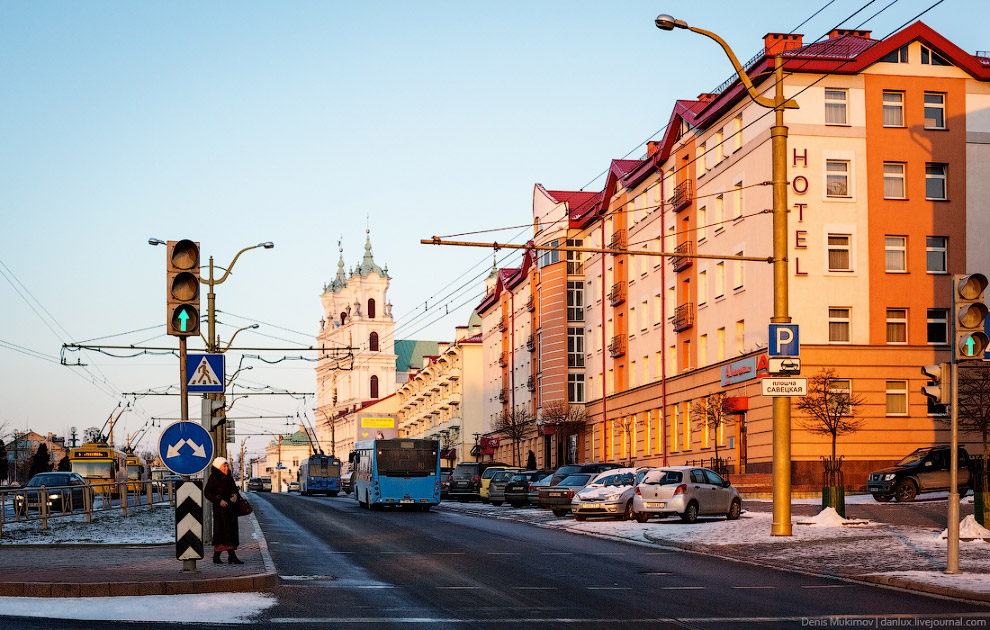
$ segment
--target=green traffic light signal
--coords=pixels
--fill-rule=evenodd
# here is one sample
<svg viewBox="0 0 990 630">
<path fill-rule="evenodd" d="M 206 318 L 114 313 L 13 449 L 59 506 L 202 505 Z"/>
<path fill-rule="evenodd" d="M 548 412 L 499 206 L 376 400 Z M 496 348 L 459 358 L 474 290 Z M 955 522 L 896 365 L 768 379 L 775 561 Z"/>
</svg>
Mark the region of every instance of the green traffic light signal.
<svg viewBox="0 0 990 630">
<path fill-rule="evenodd" d="M 954 289 L 953 300 L 956 312 L 956 339 L 955 356 L 957 360 L 982 359 L 990 341 L 984 329 L 989 309 L 983 301 L 984 292 L 988 284 L 987 277 L 983 274 L 974 274 L 962 274 L 954 276 Z"/>
<path fill-rule="evenodd" d="M 199 244 L 189 240 L 168 241 L 167 262 L 167 334 L 175 336 L 186 336 L 199 334 L 200 319 L 199 314 L 200 293 L 199 260 Z"/>
</svg>

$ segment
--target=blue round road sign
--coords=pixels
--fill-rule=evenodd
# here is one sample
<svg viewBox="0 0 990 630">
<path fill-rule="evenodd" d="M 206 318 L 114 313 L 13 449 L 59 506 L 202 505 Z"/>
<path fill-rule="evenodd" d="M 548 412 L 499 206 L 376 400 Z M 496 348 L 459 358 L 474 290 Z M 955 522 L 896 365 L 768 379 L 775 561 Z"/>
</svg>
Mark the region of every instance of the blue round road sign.
<svg viewBox="0 0 990 630">
<path fill-rule="evenodd" d="M 206 468 L 213 459 L 214 447 L 211 436 L 207 430 L 198 423 L 186 421 L 179 421 L 170 425 L 163 431 L 159 441 L 159 455 L 167 468 L 177 474 L 186 476 L 197 474 Z"/>
</svg>

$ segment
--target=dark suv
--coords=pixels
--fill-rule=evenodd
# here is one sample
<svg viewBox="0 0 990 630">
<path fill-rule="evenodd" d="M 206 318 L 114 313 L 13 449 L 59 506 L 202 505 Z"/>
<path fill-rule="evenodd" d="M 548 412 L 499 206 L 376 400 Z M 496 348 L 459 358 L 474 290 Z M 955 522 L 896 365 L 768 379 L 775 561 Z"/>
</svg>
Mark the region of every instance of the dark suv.
<svg viewBox="0 0 990 630">
<path fill-rule="evenodd" d="M 886 502 L 895 497 L 899 502 L 911 502 L 918 494 L 939 491 L 946 491 L 950 489 L 950 447 L 944 445 L 919 448 L 904 458 L 893 467 L 870 473 L 866 488 L 878 502 Z M 963 496 L 972 486 L 972 475 L 968 453 L 961 446 L 958 450 L 958 489 Z"/>
<path fill-rule="evenodd" d="M 481 476 L 490 466 L 507 466 L 498 462 L 464 462 L 456 465 L 451 474 L 448 493 L 450 498 L 463 502 L 480 499 Z"/>
<path fill-rule="evenodd" d="M 566 477 L 573 474 L 586 473 L 593 473 L 595 474 L 620 467 L 620 465 L 615 463 L 595 462 L 597 463 L 586 463 L 572 464 L 561 466 L 555 471 L 549 485 L 554 486 L 558 484 Z"/>
</svg>

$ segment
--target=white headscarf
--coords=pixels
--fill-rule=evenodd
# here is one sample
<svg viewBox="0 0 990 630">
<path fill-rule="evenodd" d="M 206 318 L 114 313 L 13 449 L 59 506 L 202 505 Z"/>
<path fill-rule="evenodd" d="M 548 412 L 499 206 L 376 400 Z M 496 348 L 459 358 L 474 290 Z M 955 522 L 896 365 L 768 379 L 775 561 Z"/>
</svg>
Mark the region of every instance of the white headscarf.
<svg viewBox="0 0 990 630">
<path fill-rule="evenodd" d="M 218 457 L 213 460 L 212 466 L 220 471 L 223 465 L 229 465 L 228 460 L 222 457 Z"/>
</svg>

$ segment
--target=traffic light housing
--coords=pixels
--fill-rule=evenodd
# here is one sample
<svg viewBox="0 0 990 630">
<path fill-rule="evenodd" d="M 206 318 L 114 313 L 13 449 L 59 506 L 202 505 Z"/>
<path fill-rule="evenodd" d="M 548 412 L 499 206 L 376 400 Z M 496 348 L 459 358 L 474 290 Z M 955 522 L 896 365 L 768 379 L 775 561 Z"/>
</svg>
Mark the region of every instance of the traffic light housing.
<svg viewBox="0 0 990 630">
<path fill-rule="evenodd" d="M 200 280 L 200 266 L 199 243 L 188 240 L 167 241 L 167 334 L 174 336 L 185 336 L 198 335 L 200 331 L 200 294 L 199 290 Z"/>
<path fill-rule="evenodd" d="M 212 431 L 221 425 L 227 422 L 226 418 L 225 401 L 206 398 L 202 398 L 202 425 L 209 430 Z"/>
<path fill-rule="evenodd" d="M 988 310 L 982 299 L 989 280 L 984 274 L 975 273 L 973 274 L 958 274 L 953 277 L 956 325 L 955 356 L 957 360 L 982 359 L 990 341 L 984 329 Z"/>
<path fill-rule="evenodd" d="M 932 384 L 927 384 L 922 387 L 922 392 L 929 398 L 932 403 L 943 405 L 947 405 L 951 403 L 951 363 L 941 363 L 943 364 L 929 365 L 920 368 L 923 374 L 928 377 Z"/>
</svg>

